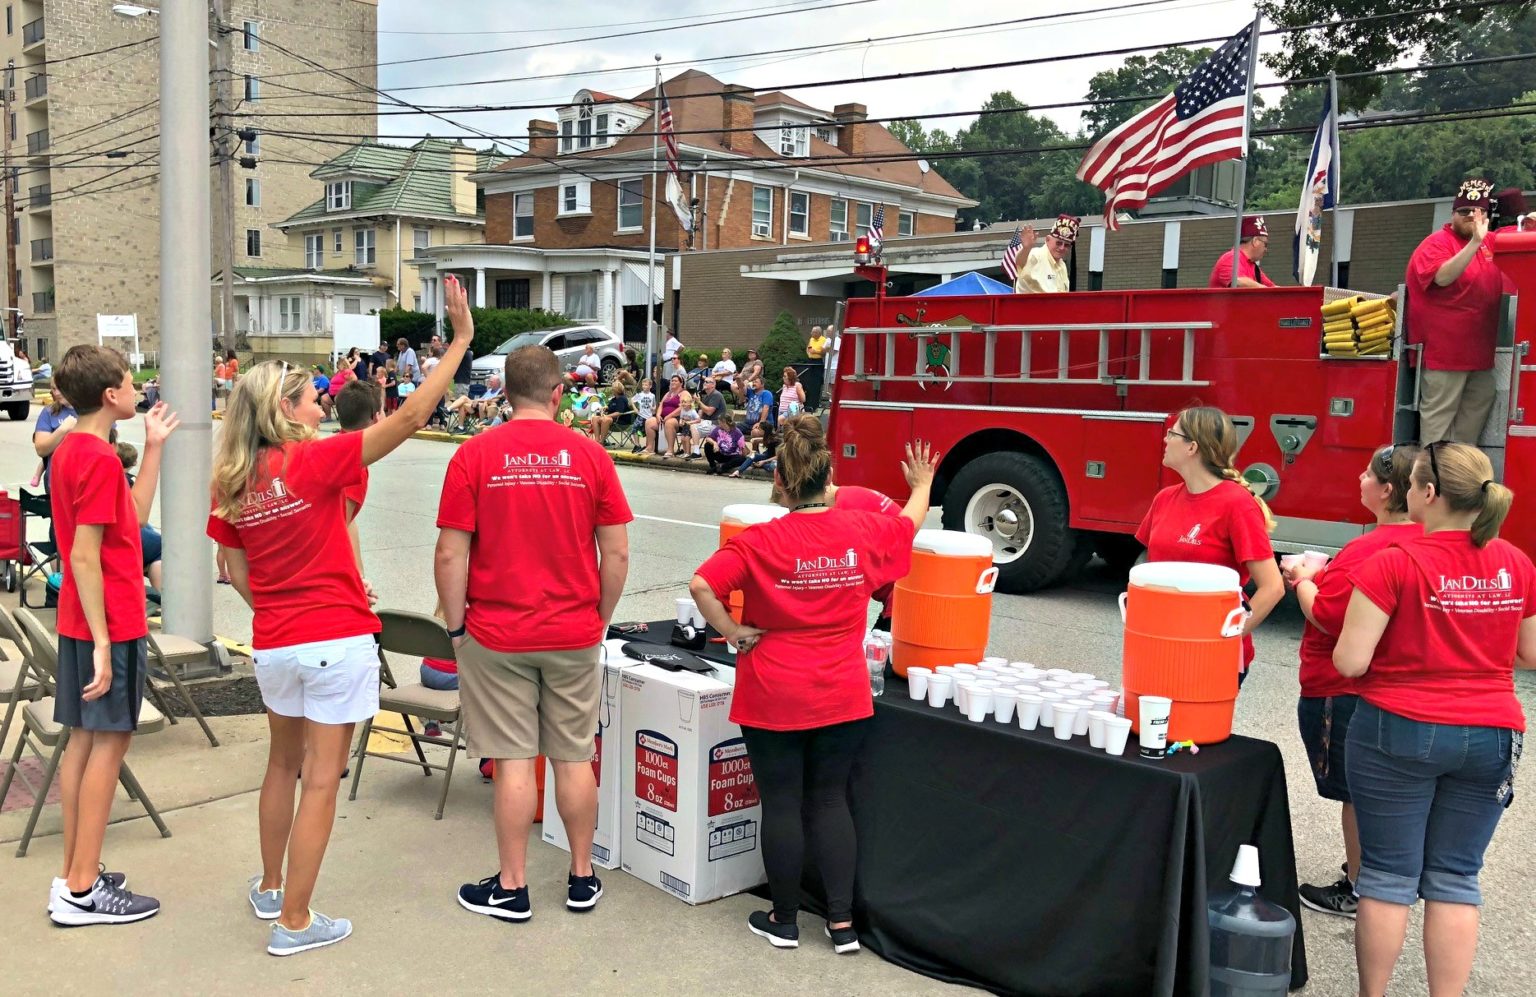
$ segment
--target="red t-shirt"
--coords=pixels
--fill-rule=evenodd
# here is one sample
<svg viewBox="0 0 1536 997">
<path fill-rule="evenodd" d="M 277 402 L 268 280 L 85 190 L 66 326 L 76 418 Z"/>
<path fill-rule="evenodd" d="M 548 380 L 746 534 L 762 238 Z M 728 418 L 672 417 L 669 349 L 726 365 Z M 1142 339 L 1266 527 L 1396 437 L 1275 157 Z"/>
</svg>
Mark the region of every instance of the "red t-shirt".
<svg viewBox="0 0 1536 997">
<path fill-rule="evenodd" d="M 143 575 L 144 569 L 138 513 L 114 446 L 88 432 L 76 432 L 67 435 L 51 455 L 49 501 L 64 576 L 58 602 L 57 633 L 83 642 L 92 640 L 70 563 L 77 525 L 99 525 L 104 526 L 100 558 L 104 587 L 104 605 L 110 642 L 134 641 L 148 634 Z"/>
<path fill-rule="evenodd" d="M 1149 561 L 1181 561 L 1220 565 L 1237 570 L 1241 586 L 1251 579 L 1246 563 L 1273 558 L 1273 550 L 1265 526 L 1263 513 L 1252 494 L 1236 481 L 1224 480 L 1202 494 L 1192 494 L 1182 483 L 1166 487 L 1156 495 L 1135 536 L 1147 548 Z M 1244 670 L 1253 661 L 1254 649 L 1251 634 L 1242 636 Z"/>
<path fill-rule="evenodd" d="M 759 644 L 739 657 L 730 720 L 740 725 L 773 730 L 804 730 L 866 718 L 873 714 L 869 677 L 863 653 L 868 601 L 876 590 L 907 575 L 915 527 L 906 517 L 888 517 L 834 507 L 823 514 L 790 514 L 743 530 L 696 570 L 722 602 L 733 589 L 743 592 L 743 623 L 766 631 Z"/>
<path fill-rule="evenodd" d="M 513 419 L 464 443 L 449 462 L 440 499 L 437 526 L 471 533 L 466 628 L 482 646 L 505 653 L 588 648 L 602 640 L 605 625 L 598 612 L 601 591 L 595 532 L 598 527 L 628 524 L 633 518 L 611 457 L 597 443 L 547 419 Z"/>
<path fill-rule="evenodd" d="M 1300 649 L 1299 679 L 1302 697 L 1317 698 L 1356 694 L 1355 681 L 1340 674 L 1333 664 L 1333 653 L 1354 589 L 1353 575 L 1371 556 L 1395 543 L 1403 543 L 1422 537 L 1422 527 L 1418 523 L 1383 525 L 1347 543 L 1329 563 L 1325 570 L 1313 577 L 1317 590 L 1312 609 L 1312 616 L 1327 629 L 1321 629 L 1309 621 L 1305 623 Z"/>
<path fill-rule="evenodd" d="M 1390 618 L 1366 674 L 1356 681 L 1359 695 L 1381 709 L 1422 722 L 1525 730 L 1525 719 L 1514 691 L 1513 668 L 1521 620 L 1536 615 L 1536 568 L 1521 550 L 1498 538 L 1479 550 L 1466 531 L 1441 531 L 1381 551 L 1353 573 L 1356 587 Z"/>
<path fill-rule="evenodd" d="M 342 495 L 344 502 L 351 502 L 357 507 L 352 514 L 352 518 L 359 514 L 364 503 L 369 483 L 369 469 L 365 465 L 361 469 L 361 477 L 356 483 L 343 488 Z"/>
<path fill-rule="evenodd" d="M 1405 277 L 1409 300 L 1407 342 L 1424 344 L 1423 361 L 1426 370 L 1483 370 L 1493 367 L 1504 276 L 1493 260 L 1494 233 L 1490 233 L 1459 279 L 1444 288 L 1433 283 L 1437 270 L 1467 244 L 1448 225 L 1426 237 L 1411 256 Z"/>
<path fill-rule="evenodd" d="M 362 433 L 344 433 L 327 438 L 292 443 L 266 449 L 260 458 L 259 469 L 236 524 L 210 514 L 206 533 L 221 545 L 245 550 L 254 605 L 253 647 L 263 650 L 379 632 L 380 623 L 369 607 L 354 558 L 335 558 L 328 553 L 336 548 L 350 551 L 342 493 L 362 480 Z"/>
<path fill-rule="evenodd" d="M 1232 265 L 1233 251 L 1229 250 L 1219 257 L 1210 275 L 1209 286 L 1216 288 L 1230 288 L 1232 280 Z M 1239 263 L 1239 276 L 1258 281 L 1262 286 L 1271 287 L 1276 285 L 1262 271 L 1261 267 L 1257 265 L 1244 254 L 1238 251 Z"/>
<path fill-rule="evenodd" d="M 838 487 L 834 495 L 834 507 L 851 511 L 862 511 L 891 516 L 901 516 L 904 508 L 882 492 L 858 486 Z M 890 617 L 894 586 L 893 581 L 876 590 L 873 598 L 881 604 L 880 617 Z"/>
</svg>

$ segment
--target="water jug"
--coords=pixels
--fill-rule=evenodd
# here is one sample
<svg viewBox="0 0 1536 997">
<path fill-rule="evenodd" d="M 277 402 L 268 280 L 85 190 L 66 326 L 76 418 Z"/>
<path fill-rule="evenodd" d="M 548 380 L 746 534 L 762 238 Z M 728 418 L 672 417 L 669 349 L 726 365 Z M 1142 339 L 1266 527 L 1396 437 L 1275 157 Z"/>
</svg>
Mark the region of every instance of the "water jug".
<svg viewBox="0 0 1536 997">
<path fill-rule="evenodd" d="M 967 532 L 924 529 L 915 533 L 909 574 L 894 584 L 891 665 L 897 675 L 905 676 L 907 667 L 978 662 L 986 652 L 990 626 L 991 595 L 998 576 L 990 540 Z"/>
<path fill-rule="evenodd" d="M 726 542 L 750 526 L 768 522 L 783 516 L 789 511 L 782 506 L 754 504 L 734 504 L 723 507 L 719 528 L 719 544 L 722 548 Z M 728 593 L 727 606 L 732 618 L 738 623 L 742 621 L 743 605 L 743 595 L 738 589 Z"/>
<path fill-rule="evenodd" d="M 1258 854 L 1255 845 L 1241 845 L 1231 876 L 1233 888 L 1211 896 L 1208 902 L 1208 919 L 1210 935 L 1210 997 L 1283 997 L 1289 989 L 1295 921 L 1288 911 L 1261 898 L 1256 891 L 1260 884 Z"/>
</svg>

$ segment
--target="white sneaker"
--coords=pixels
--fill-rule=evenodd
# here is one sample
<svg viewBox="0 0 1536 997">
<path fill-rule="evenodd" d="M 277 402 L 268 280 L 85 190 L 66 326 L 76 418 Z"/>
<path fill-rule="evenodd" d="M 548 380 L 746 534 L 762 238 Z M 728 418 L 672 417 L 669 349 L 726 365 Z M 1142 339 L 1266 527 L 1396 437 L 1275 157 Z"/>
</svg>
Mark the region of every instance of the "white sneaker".
<svg viewBox="0 0 1536 997">
<path fill-rule="evenodd" d="M 61 877 L 55 877 L 52 881 L 50 889 L 49 901 L 47 909 L 50 914 L 54 912 L 58 900 L 61 895 L 68 892 L 67 887 L 67 880 Z M 119 872 L 108 872 L 102 865 L 98 875 L 117 889 L 124 889 L 126 885 L 126 874 Z"/>
<path fill-rule="evenodd" d="M 147 919 L 159 913 L 161 904 L 153 898 L 139 895 L 115 887 L 102 876 L 96 882 L 90 894 L 84 898 L 77 898 L 67 892 L 58 897 L 50 918 L 54 923 L 65 926 L 77 926 L 130 923 Z"/>
</svg>

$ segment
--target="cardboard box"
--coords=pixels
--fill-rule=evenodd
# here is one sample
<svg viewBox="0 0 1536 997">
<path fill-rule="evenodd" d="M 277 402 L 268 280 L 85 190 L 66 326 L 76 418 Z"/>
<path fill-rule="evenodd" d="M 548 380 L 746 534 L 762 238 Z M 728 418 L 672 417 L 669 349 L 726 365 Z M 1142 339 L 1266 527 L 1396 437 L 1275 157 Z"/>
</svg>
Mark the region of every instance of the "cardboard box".
<svg viewBox="0 0 1536 997">
<path fill-rule="evenodd" d="M 603 672 L 593 766 L 598 784 L 598 803 L 597 820 L 591 853 L 593 865 L 606 869 L 618 869 L 620 865 L 621 839 L 620 815 L 622 799 L 621 754 L 618 750 L 622 704 L 620 693 L 620 674 L 626 669 L 638 666 L 640 662 L 625 656 L 622 650 L 628 639 L 609 639 L 604 642 L 605 655 L 598 665 Z M 542 814 L 542 841 L 569 852 L 570 846 L 564 825 L 558 814 L 552 764 L 546 762 L 546 790 Z"/>
<path fill-rule="evenodd" d="M 760 844 L 762 809 L 739 727 L 728 720 L 735 670 L 720 665 L 713 675 L 666 671 L 650 664 L 624 670 L 621 677 L 621 722 L 625 836 L 621 854 L 622 870 L 691 904 L 706 903 L 765 883 Z"/>
</svg>

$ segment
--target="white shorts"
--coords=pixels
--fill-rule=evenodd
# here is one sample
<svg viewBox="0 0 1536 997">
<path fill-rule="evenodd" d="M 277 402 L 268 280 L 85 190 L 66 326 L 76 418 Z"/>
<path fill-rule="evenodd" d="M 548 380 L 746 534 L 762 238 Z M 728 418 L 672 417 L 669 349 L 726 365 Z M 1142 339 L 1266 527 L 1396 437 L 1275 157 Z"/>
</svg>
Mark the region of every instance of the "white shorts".
<svg viewBox="0 0 1536 997">
<path fill-rule="evenodd" d="M 371 633 L 357 636 L 254 651 L 255 673 L 265 706 L 273 713 L 288 717 L 301 717 L 315 722 L 336 725 L 361 722 L 374 716 L 379 710 L 379 681 L 380 669 L 377 643 Z"/>
</svg>

